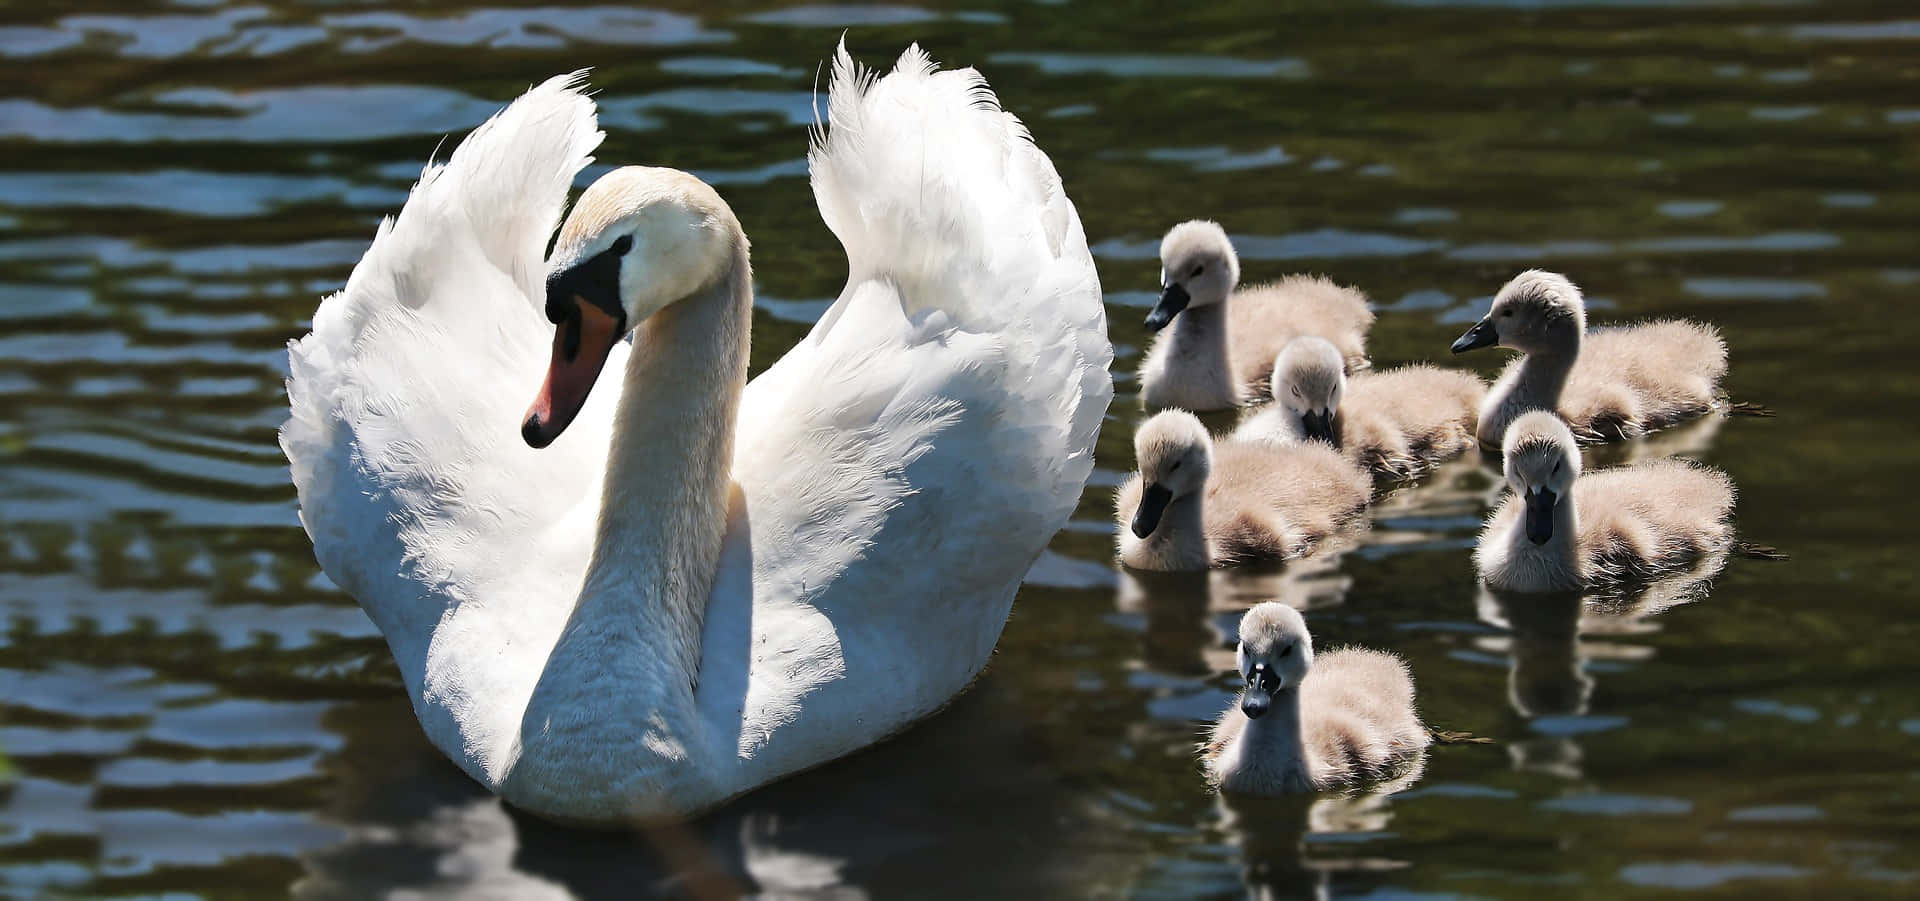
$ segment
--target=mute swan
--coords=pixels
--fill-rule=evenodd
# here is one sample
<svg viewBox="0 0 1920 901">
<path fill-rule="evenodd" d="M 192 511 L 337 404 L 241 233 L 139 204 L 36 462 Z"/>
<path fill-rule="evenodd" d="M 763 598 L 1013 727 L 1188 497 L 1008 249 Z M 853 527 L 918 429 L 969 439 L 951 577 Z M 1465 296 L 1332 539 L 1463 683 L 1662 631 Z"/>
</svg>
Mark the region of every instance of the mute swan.
<svg viewBox="0 0 1920 901">
<path fill-rule="evenodd" d="M 1511 422 L 1529 410 L 1556 410 L 1564 417 L 1580 440 L 1588 443 L 1629 439 L 1707 413 L 1718 401 L 1718 385 L 1727 368 L 1727 347 L 1713 328 L 1684 320 L 1668 320 L 1587 330 L 1582 292 L 1565 277 L 1555 273 L 1529 269 L 1508 282 L 1495 297 L 1489 314 L 1452 344 L 1453 353 L 1497 345 L 1518 349 L 1523 356 L 1509 364 L 1488 394 L 1480 411 L 1477 433 L 1482 446 L 1498 448 Z"/>
<path fill-rule="evenodd" d="M 544 266 L 540 257 L 572 182 L 601 137 L 578 75 L 540 84 L 468 137 L 443 166 L 428 167 L 397 219 L 385 222 L 343 291 L 321 303 L 312 334 L 291 345 L 291 419 L 281 431 L 309 534 L 325 572 L 359 600 L 388 639 L 427 737 L 474 778 L 521 807 L 561 821 L 601 824 L 691 815 L 755 787 L 867 746 L 940 709 L 984 667 L 1023 574 L 1077 504 L 1111 390 L 1101 294 L 1079 220 L 1050 162 L 972 69 L 941 73 L 916 45 L 882 78 L 858 68 L 841 46 L 832 65 L 830 122 L 808 154 L 816 200 L 849 257 L 848 285 L 808 336 L 751 385 L 745 385 L 752 295 L 747 241 L 732 211 L 708 185 L 672 169 L 621 168 L 596 181 L 576 202 Z M 516 405 L 547 373 L 530 410 Z"/>
<path fill-rule="evenodd" d="M 1245 416 L 1232 435 L 1237 439 L 1292 445 L 1312 440 L 1325 441 L 1374 473 L 1395 478 L 1410 478 L 1475 446 L 1473 423 L 1486 386 L 1474 374 L 1422 364 L 1397 367 L 1388 371 L 1345 374 L 1342 354 L 1329 342 L 1314 335 L 1290 340 L 1277 359 L 1272 376 L 1273 402 Z"/>
<path fill-rule="evenodd" d="M 1388 778 L 1417 761 L 1432 739 L 1416 714 L 1413 683 L 1404 663 L 1396 655 L 1362 648 L 1341 648 L 1316 657 L 1302 614 L 1283 604 L 1268 601 L 1249 610 L 1240 623 L 1237 663 L 1246 683 L 1240 701 L 1224 712 L 1201 750 L 1209 777 L 1223 792 L 1265 796 L 1344 788 Z"/>
<path fill-rule="evenodd" d="M 1174 410 L 1158 413 L 1140 426 L 1134 439 L 1140 470 L 1122 485 L 1116 496 L 1119 556 L 1126 566 L 1148 570 L 1195 570 L 1262 559 L 1281 559 L 1300 556 L 1366 506 L 1372 485 L 1368 475 L 1322 443 L 1284 447 L 1230 440 L 1214 443 L 1200 421 L 1190 412 Z"/>
<path fill-rule="evenodd" d="M 1581 475 L 1580 453 L 1570 428 L 1551 412 L 1535 411 L 1523 415 L 1510 426 L 1503 447 L 1505 477 L 1513 492 L 1489 517 L 1475 554 L 1483 579 L 1491 588 L 1515 591 L 1558 591 L 1657 576 L 1729 549 L 1733 538 L 1728 519 L 1735 496 L 1731 482 L 1720 471 L 1678 459 L 1658 460 Z"/>
<path fill-rule="evenodd" d="M 1374 318 L 1364 294 L 1317 276 L 1292 275 L 1270 284 L 1236 290 L 1240 274 L 1238 258 L 1224 230 L 1214 222 L 1196 220 L 1178 224 L 1165 235 L 1161 246 L 1162 296 L 1145 321 L 1148 331 L 1160 333 L 1146 356 L 1140 375 L 1143 402 L 1149 409 L 1178 408 L 1202 412 L 1232 408 L 1268 396 L 1268 378 L 1276 355 L 1289 340 L 1300 335 L 1322 335 L 1337 345 L 1351 368 L 1366 367 L 1365 338 Z"/>
</svg>

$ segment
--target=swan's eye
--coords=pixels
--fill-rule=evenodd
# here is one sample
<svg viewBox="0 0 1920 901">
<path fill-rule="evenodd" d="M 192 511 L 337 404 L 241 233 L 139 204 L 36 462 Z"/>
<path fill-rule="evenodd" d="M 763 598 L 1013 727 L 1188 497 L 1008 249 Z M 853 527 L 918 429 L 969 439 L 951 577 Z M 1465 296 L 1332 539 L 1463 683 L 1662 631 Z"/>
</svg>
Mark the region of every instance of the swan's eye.
<svg viewBox="0 0 1920 901">
<path fill-rule="evenodd" d="M 614 242 L 610 250 L 614 255 L 619 256 L 626 254 L 632 248 L 633 240 L 631 235 L 623 235 Z"/>
<path fill-rule="evenodd" d="M 1294 645 L 1287 645 L 1279 650 L 1277 656 L 1283 659 L 1290 656 L 1294 649 Z"/>
<path fill-rule="evenodd" d="M 1184 461 L 1182 460 L 1177 460 L 1169 467 L 1169 471 L 1177 471 L 1181 466 Z"/>
<path fill-rule="evenodd" d="M 1302 398 L 1302 393 L 1298 386 L 1291 386 L 1290 390 L 1293 396 L 1297 398 Z"/>
<path fill-rule="evenodd" d="M 1552 473 L 1556 475 L 1560 473 L 1563 464 L 1562 461 L 1556 461 L 1553 468 Z"/>
<path fill-rule="evenodd" d="M 1503 316 L 1510 317 L 1514 315 L 1514 310 L 1510 308 L 1503 311 L 1501 315 Z"/>
<path fill-rule="evenodd" d="M 1204 269 L 1204 264 L 1198 264 L 1190 272 L 1189 277 L 1197 277 L 1201 275 Z"/>
</svg>

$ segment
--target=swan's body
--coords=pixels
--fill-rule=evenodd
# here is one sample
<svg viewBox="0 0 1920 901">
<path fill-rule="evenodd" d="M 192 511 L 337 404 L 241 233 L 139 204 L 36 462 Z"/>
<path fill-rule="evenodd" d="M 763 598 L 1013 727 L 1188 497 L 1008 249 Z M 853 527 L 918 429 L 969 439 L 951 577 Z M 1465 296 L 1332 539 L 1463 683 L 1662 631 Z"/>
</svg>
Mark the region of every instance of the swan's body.
<svg viewBox="0 0 1920 901">
<path fill-rule="evenodd" d="M 938 709 L 980 671 L 997 640 L 1021 576 L 1076 504 L 1111 388 L 1099 286 L 1077 217 L 1050 163 L 971 70 L 941 73 L 914 47 L 884 79 L 862 74 L 842 49 L 834 64 L 830 127 L 809 156 L 820 211 L 850 255 L 847 288 L 806 339 L 743 391 L 752 297 L 746 239 L 731 211 L 708 186 L 672 170 L 616 169 L 583 194 L 544 265 L 540 257 L 571 182 L 598 141 L 592 103 L 566 78 L 542 84 L 467 138 L 445 166 L 428 169 L 397 220 L 384 224 L 344 291 L 321 304 L 312 334 L 292 346 L 291 419 L 282 431 L 306 526 L 325 572 L 359 600 L 387 638 L 428 738 L 477 780 L 531 811 L 571 821 L 610 822 L 692 814 L 754 787 L 871 744 Z M 532 450 L 515 435 L 522 403 L 550 359 L 548 378 L 521 430 Z M 591 394 L 595 358 L 617 373 Z"/>
<path fill-rule="evenodd" d="M 1137 431 L 1135 440 L 1140 469 L 1116 493 L 1120 561 L 1132 568 L 1150 570 L 1196 570 L 1266 559 L 1276 560 L 1300 556 L 1352 519 L 1370 499 L 1371 482 L 1366 473 L 1322 443 L 1282 447 L 1230 439 L 1214 442 L 1196 417 L 1184 411 L 1166 411 L 1149 418 Z"/>
<path fill-rule="evenodd" d="M 1657 577 L 1688 567 L 1704 557 L 1724 553 L 1732 544 L 1732 530 L 1728 520 L 1734 500 L 1733 484 L 1722 472 L 1680 459 L 1657 460 L 1581 475 L 1579 449 L 1568 427 L 1550 412 L 1536 411 L 1518 418 L 1510 429 L 1503 448 L 1507 482 L 1514 492 L 1488 518 L 1475 555 L 1483 580 L 1492 588 L 1514 591 L 1562 591 Z"/>
<path fill-rule="evenodd" d="M 1364 294 L 1317 276 L 1295 275 L 1267 284 L 1238 289 L 1240 271 L 1237 256 L 1225 232 L 1215 223 L 1196 220 L 1176 225 L 1162 241 L 1162 298 L 1147 319 L 1147 328 L 1159 332 L 1140 369 L 1142 401 L 1150 409 L 1177 408 L 1195 411 L 1228 409 L 1268 397 L 1270 375 L 1276 355 L 1294 337 L 1318 334 L 1338 346 L 1350 370 L 1366 367 L 1365 338 L 1374 318 Z"/>
<path fill-rule="evenodd" d="M 1495 344 L 1520 350 L 1524 355 L 1510 362 L 1487 395 L 1479 412 L 1478 439 L 1485 448 L 1498 448 L 1510 423 L 1533 409 L 1558 411 L 1582 443 L 1626 440 L 1703 415 L 1719 402 L 1719 384 L 1727 369 L 1726 344 L 1712 327 L 1684 320 L 1666 320 L 1627 326 L 1586 328 L 1582 292 L 1563 276 L 1533 269 L 1514 278 L 1496 296 L 1489 315 L 1453 344 L 1455 353 Z"/>
<path fill-rule="evenodd" d="M 1286 445 L 1318 440 L 1330 443 L 1348 457 L 1380 476 L 1409 479 L 1475 446 L 1474 421 L 1486 386 L 1472 373 L 1419 364 L 1346 375 L 1343 357 L 1331 343 L 1311 335 L 1291 340 L 1276 361 L 1272 375 L 1273 402 L 1246 415 L 1232 435 L 1236 439 Z"/>
<path fill-rule="evenodd" d="M 1249 610 L 1242 620 L 1237 661 L 1247 683 L 1240 699 L 1223 713 L 1200 751 L 1210 780 L 1225 793 L 1267 796 L 1348 788 L 1388 778 L 1417 763 L 1432 738 L 1417 717 L 1412 679 L 1403 661 L 1395 655 L 1364 648 L 1341 648 L 1316 656 L 1303 617 L 1291 607 L 1268 601 Z"/>
</svg>

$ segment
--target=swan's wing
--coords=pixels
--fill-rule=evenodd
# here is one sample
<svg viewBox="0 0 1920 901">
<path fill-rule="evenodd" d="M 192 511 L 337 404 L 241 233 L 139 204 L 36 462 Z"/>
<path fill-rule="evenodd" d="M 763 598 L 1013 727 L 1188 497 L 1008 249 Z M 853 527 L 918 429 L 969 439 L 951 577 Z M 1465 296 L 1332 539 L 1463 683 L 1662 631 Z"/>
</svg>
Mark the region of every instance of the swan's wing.
<svg viewBox="0 0 1920 901">
<path fill-rule="evenodd" d="M 770 716 L 813 686 L 844 677 L 867 692 L 854 702 L 867 730 L 895 728 L 941 704 L 978 672 L 998 637 L 1020 579 L 1078 503 L 1112 389 L 1101 290 L 1081 225 L 1050 162 L 973 69 L 940 72 L 916 45 L 885 78 L 858 69 L 842 46 L 833 66 L 829 127 L 809 155 L 814 189 L 823 217 L 847 250 L 851 276 L 841 296 L 802 342 L 749 386 L 742 403 L 734 473 L 745 493 L 752 536 L 754 638 L 770 656 L 795 650 L 782 642 L 814 643 L 759 685 L 781 687 L 795 698 L 748 697 L 747 717 Z M 709 622 L 744 588 L 722 571 Z"/>
<path fill-rule="evenodd" d="M 428 165 L 397 218 L 385 220 L 342 291 L 321 302 L 309 335 L 290 344 L 290 418 L 280 430 L 306 527 L 327 575 L 358 599 L 386 635 L 410 683 L 421 679 L 426 641 L 448 608 L 489 592 L 511 575 L 578 579 L 586 561 L 566 559 L 568 543 L 540 541 L 581 499 L 595 499 L 608 441 L 617 379 L 601 386 L 573 428 L 552 448 L 536 453 L 518 437 L 519 422 L 545 367 L 552 328 L 541 314 L 544 247 L 565 204 L 567 189 L 600 140 L 592 102 L 577 89 L 583 72 L 538 85 L 468 136 L 443 165 Z"/>
</svg>

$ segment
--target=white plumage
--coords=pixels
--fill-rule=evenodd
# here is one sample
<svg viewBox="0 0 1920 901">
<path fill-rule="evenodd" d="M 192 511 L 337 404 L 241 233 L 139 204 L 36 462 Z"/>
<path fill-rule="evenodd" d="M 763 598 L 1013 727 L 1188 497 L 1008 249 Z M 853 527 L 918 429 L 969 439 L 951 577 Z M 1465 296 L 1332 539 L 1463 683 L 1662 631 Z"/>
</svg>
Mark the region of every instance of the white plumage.
<svg viewBox="0 0 1920 901">
<path fill-rule="evenodd" d="M 684 299 L 670 298 L 607 356 L 607 370 L 571 426 L 543 451 L 524 446 L 517 433 L 555 333 L 542 311 L 543 247 L 599 134 L 577 75 L 541 84 L 467 138 L 443 167 L 430 167 L 397 219 L 383 225 L 345 290 L 322 303 L 311 334 L 292 345 L 291 418 L 282 433 L 307 528 L 325 571 L 359 600 L 389 640 L 427 736 L 473 777 L 535 813 L 588 823 L 687 815 L 777 778 L 866 746 L 937 710 L 981 670 L 998 638 L 1022 575 L 1077 504 L 1112 387 L 1100 289 L 1079 221 L 1050 163 L 972 69 L 941 73 L 916 46 L 883 78 L 861 72 L 842 48 L 833 64 L 830 123 L 809 154 L 816 201 L 850 258 L 848 286 L 808 337 L 743 391 L 747 249 L 731 212 L 706 186 L 667 170 L 618 170 L 584 196 L 554 254 L 591 255 L 627 227 L 652 283 L 697 285 Z M 661 243 L 681 239 L 707 250 L 724 277 L 696 272 L 694 254 Z M 659 217 L 693 223 L 690 233 L 660 231 Z"/>
</svg>

